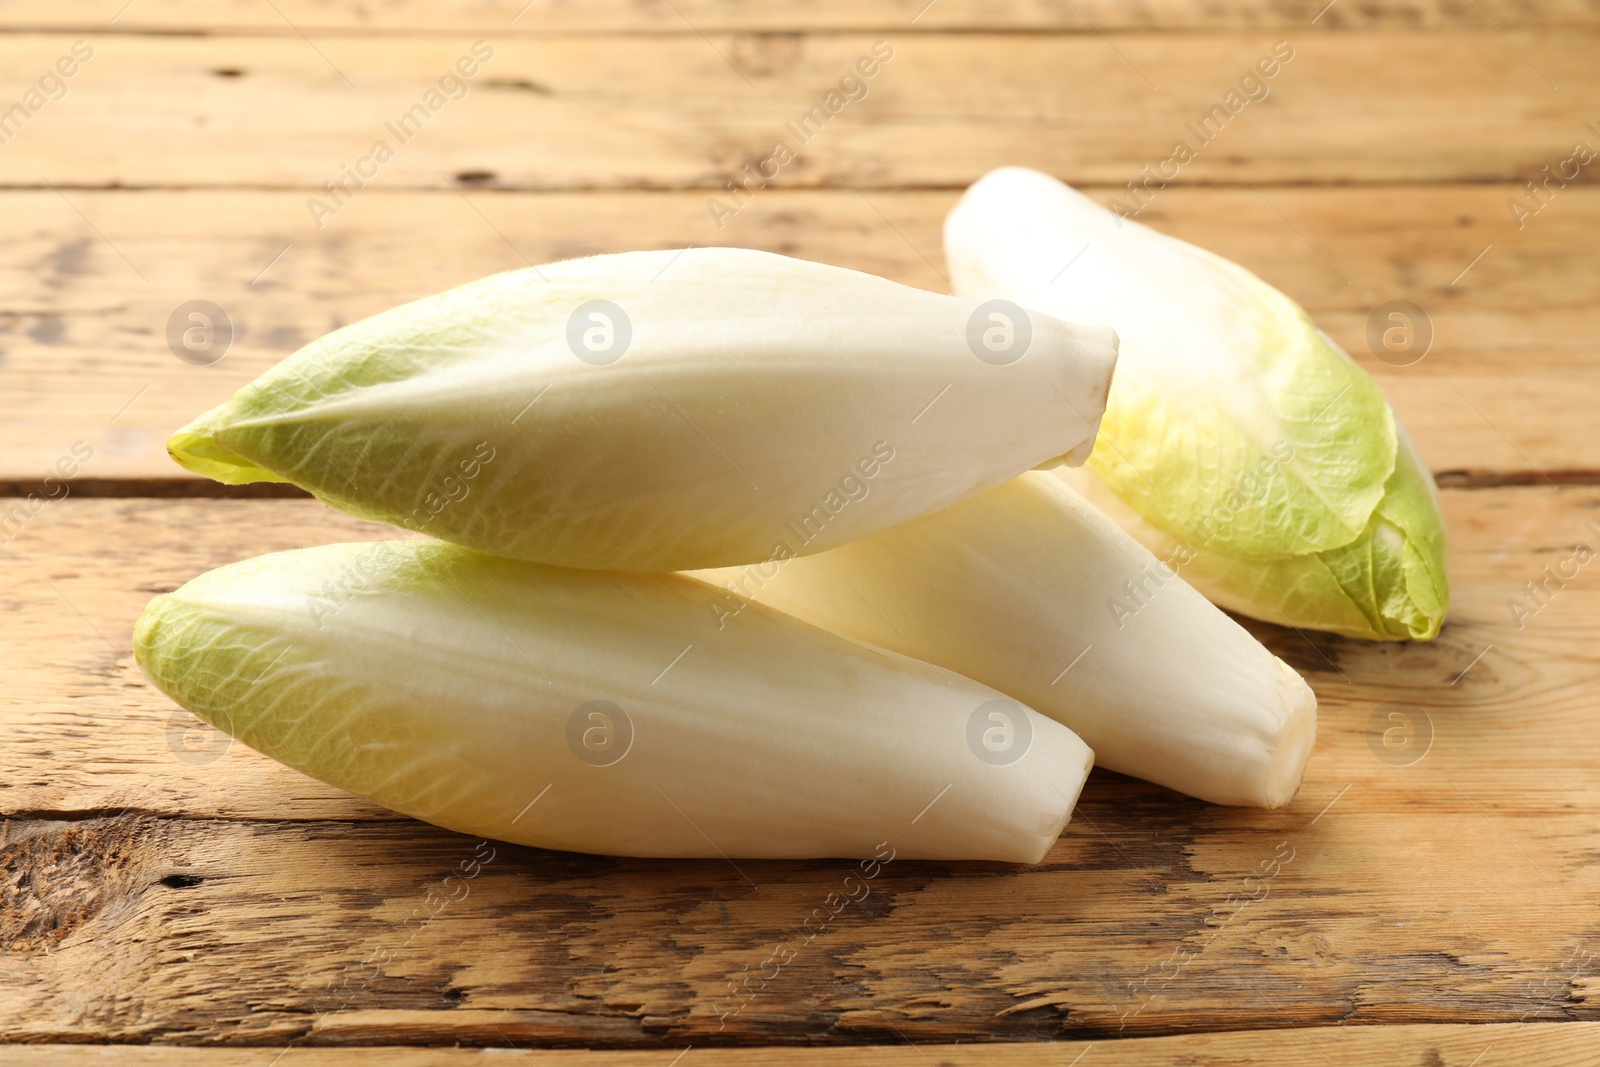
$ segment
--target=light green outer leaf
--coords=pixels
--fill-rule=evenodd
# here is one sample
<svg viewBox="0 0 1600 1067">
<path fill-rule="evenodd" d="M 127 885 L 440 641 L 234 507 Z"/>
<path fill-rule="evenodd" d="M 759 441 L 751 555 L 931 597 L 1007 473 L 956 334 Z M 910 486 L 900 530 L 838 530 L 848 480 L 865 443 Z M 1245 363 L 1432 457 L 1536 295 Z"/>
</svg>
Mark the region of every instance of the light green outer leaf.
<svg viewBox="0 0 1600 1067">
<path fill-rule="evenodd" d="M 1116 358 L 1113 331 L 1030 316 L 1027 347 L 1007 361 L 984 359 L 972 338 L 977 302 L 922 291 L 858 272 L 752 250 L 707 248 L 598 256 L 493 276 L 387 311 L 314 341 L 171 438 L 169 449 L 178 463 L 224 482 L 290 481 L 339 509 L 494 554 L 564 566 L 646 572 L 755 562 L 823 550 L 941 508 L 1045 463 L 1083 461 L 1093 441 Z M 587 359 L 575 346 L 591 300 L 616 308 L 615 338 L 628 340 L 610 361 Z"/>
<path fill-rule="evenodd" d="M 1364 531 L 1394 468 L 1395 434 L 1392 415 L 1378 385 L 1320 331 L 1296 303 L 1243 268 L 1112 212 L 1047 175 L 1006 167 L 976 183 L 946 222 L 946 245 L 956 290 L 962 296 L 1009 299 L 1070 321 L 1112 326 L 1121 338 L 1120 356 L 1099 439 L 1088 465 L 1148 520 L 1173 535 L 1193 539 L 1199 524 L 1210 547 L 1229 554 L 1268 560 L 1350 544 Z M 1243 488 L 1254 506 L 1230 507 Z M 1227 522 L 1206 522 L 1220 510 L 1234 513 Z M 1244 482 L 1253 473 L 1267 476 L 1260 487 Z"/>
<path fill-rule="evenodd" d="M 1362 537 L 1350 546 L 1322 553 L 1321 558 L 1344 590 L 1366 617 L 1374 633 L 1359 635 L 1384 638 L 1429 640 L 1437 635 L 1448 606 L 1445 539 L 1434 483 L 1402 428 L 1396 470 L 1386 487 L 1385 495 Z"/>
<path fill-rule="evenodd" d="M 1174 565 L 1183 577 L 1215 603 L 1237 613 L 1280 624 L 1322 630 L 1370 640 L 1429 640 L 1437 635 L 1448 607 L 1445 540 L 1434 484 L 1402 427 L 1397 468 L 1367 528 L 1349 546 L 1269 561 L 1231 555 L 1171 535 L 1149 523 L 1094 476 L 1076 470 L 1055 472 L 1091 499 L 1158 556 Z"/>
<path fill-rule="evenodd" d="M 1163 559 L 1184 550 L 1183 576 L 1219 605 L 1264 620 L 1372 639 L 1429 639 L 1439 631 L 1448 602 L 1443 524 L 1433 483 L 1377 386 L 1292 300 L 1234 263 L 1115 215 L 1047 174 L 1006 167 L 975 183 L 946 222 L 945 239 L 955 291 L 970 297 L 1010 299 L 1071 321 L 1109 325 L 1120 333 L 1121 353 L 1098 440 L 1085 471 L 1060 473 Z"/>
<path fill-rule="evenodd" d="M 1276 336 L 1275 345 L 1246 352 L 1255 365 L 1249 386 L 1223 378 L 1212 392 L 1173 389 L 1164 373 L 1129 371 L 1126 357 L 1113 381 L 1099 439 L 1087 466 L 1150 521 L 1178 537 L 1203 540 L 1218 552 L 1265 561 L 1351 544 L 1364 531 L 1394 466 L 1395 421 L 1380 388 L 1340 349 L 1327 340 L 1298 306 L 1263 295 L 1259 303 L 1243 313 L 1258 315 L 1262 334 Z M 1253 418 L 1243 418 L 1226 391 L 1244 387 L 1260 394 Z M 1280 295 L 1250 276 L 1255 288 Z"/>
<path fill-rule="evenodd" d="M 1054 844 L 1089 771 L 1093 753 L 1069 730 L 969 679 L 853 642 L 681 575 L 628 575 L 550 567 L 482 555 L 437 541 L 411 540 L 323 546 L 276 553 L 218 568 L 151 602 L 133 630 L 133 653 L 146 678 L 184 707 L 274 759 L 400 812 L 461 832 L 544 847 L 619 855 L 795 858 L 869 855 L 885 839 L 904 857 L 1036 862 Z M 626 750 L 609 764 L 586 760 L 571 732 L 587 704 L 610 701 L 628 725 Z M 970 741 L 973 715 L 1000 700 L 1030 741 L 1009 763 L 984 760 Z"/>
<path fill-rule="evenodd" d="M 187 469 L 225 484 L 237 485 L 264 481 L 287 482 L 287 478 L 261 467 L 224 445 L 218 438 L 216 424 L 230 405 L 223 404 L 206 412 L 172 435 L 167 442 L 168 451 L 174 460 Z"/>
<path fill-rule="evenodd" d="M 343 395 L 358 396 L 377 387 L 466 365 L 485 340 L 503 334 L 507 307 L 516 307 L 525 331 L 559 332 L 555 307 L 578 304 L 588 293 L 563 277 L 540 285 L 544 301 L 528 301 L 529 271 L 510 271 L 412 301 L 343 327 L 316 339 L 239 390 L 229 401 L 204 413 L 171 436 L 167 451 L 183 467 L 229 485 L 268 481 L 301 483 L 334 506 L 369 519 L 390 521 L 383 509 L 365 507 L 359 493 L 344 492 L 350 481 L 297 420 L 307 411 Z M 405 456 L 409 428 L 396 424 L 382 431 L 366 427 L 368 452 Z M 249 456 L 300 457 L 291 471 L 272 470 Z M 416 337 L 416 344 L 395 343 L 404 337 Z"/>
</svg>

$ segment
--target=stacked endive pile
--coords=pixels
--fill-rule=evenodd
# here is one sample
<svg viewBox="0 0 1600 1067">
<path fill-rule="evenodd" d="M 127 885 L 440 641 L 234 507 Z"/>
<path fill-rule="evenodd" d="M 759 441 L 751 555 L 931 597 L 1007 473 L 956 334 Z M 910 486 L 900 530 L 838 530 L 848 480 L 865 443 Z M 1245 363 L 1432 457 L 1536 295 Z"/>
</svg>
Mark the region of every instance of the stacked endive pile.
<svg viewBox="0 0 1600 1067">
<path fill-rule="evenodd" d="M 903 857 L 1038 862 L 1066 824 L 1092 761 L 1218 803 L 1277 807 L 1294 795 L 1315 736 L 1315 699 L 1303 680 L 1176 573 L 1235 611 L 1371 637 L 1432 637 L 1444 610 L 1443 540 L 1431 483 L 1374 385 L 1283 296 L 1224 260 L 1112 217 L 1044 175 L 1004 170 L 977 184 L 950 219 L 949 246 L 961 296 L 939 296 L 842 269 L 732 248 L 602 256 L 498 275 L 378 315 L 317 340 L 172 437 L 177 462 L 223 482 L 292 481 L 334 507 L 427 536 L 281 552 L 217 569 L 150 603 L 134 634 L 139 665 L 175 701 L 266 754 L 327 782 L 450 829 L 550 848 L 636 856 L 865 857 L 887 843 Z M 1052 470 L 1088 460 L 1127 533 Z M 1051 281 L 1082 238 L 1102 261 Z M 1243 502 L 1234 480 L 1248 473 L 1259 488 Z"/>
</svg>

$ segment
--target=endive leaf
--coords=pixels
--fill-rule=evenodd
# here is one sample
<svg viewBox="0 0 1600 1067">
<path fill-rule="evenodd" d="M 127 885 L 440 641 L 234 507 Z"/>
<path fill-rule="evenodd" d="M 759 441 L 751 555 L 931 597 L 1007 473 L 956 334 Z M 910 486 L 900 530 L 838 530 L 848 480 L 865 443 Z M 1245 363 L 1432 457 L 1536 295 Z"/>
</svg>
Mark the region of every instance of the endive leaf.
<svg viewBox="0 0 1600 1067">
<path fill-rule="evenodd" d="M 173 437 L 168 447 L 179 463 L 221 481 L 291 480 L 337 508 L 489 552 L 568 566 L 647 572 L 748 562 L 818 551 L 940 508 L 1035 466 L 1082 459 L 1092 445 L 1115 356 L 1115 335 L 1024 312 L 1014 347 L 998 357 L 974 341 L 979 303 L 925 292 L 855 272 L 737 248 L 603 256 L 500 274 L 380 314 L 321 337 Z"/>
<path fill-rule="evenodd" d="M 1071 728 L 1095 749 L 1097 764 L 1218 803 L 1275 807 L 1289 802 L 1298 786 L 1315 737 L 1316 697 L 1296 673 L 1050 472 L 1030 472 L 968 501 L 840 548 L 783 563 L 699 573 L 730 589 L 862 642 L 925 659 L 995 687 Z"/>
<path fill-rule="evenodd" d="M 1388 640 L 1429 640 L 1437 635 L 1448 604 L 1444 535 L 1438 514 L 1437 490 L 1406 435 L 1401 430 L 1396 469 L 1366 529 L 1350 544 L 1322 552 L 1270 559 L 1228 555 L 1173 536 L 1151 524 L 1084 469 L 1048 472 L 1082 493 L 1221 607 L 1283 625 L 1314 628 L 1357 638 Z"/>
<path fill-rule="evenodd" d="M 883 845 L 904 857 L 1036 862 L 1056 840 L 1088 772 L 1091 753 L 1069 730 L 970 680 L 834 636 L 757 604 L 730 620 L 718 616 L 727 594 L 685 576 L 570 570 L 486 556 L 440 542 L 415 540 L 329 546 L 268 555 L 214 570 L 151 602 L 134 631 L 136 661 L 157 686 L 192 712 L 282 763 L 401 812 L 462 832 L 550 848 L 621 855 L 713 857 L 872 857 Z M 1001 756 L 971 741 L 993 722 L 1009 730 Z"/>
<path fill-rule="evenodd" d="M 1263 619 L 1373 638 L 1432 637 L 1446 607 L 1442 525 L 1426 469 L 1401 470 L 1399 428 L 1377 384 L 1331 341 L 1292 300 L 1234 263 L 1118 216 L 1045 174 L 1007 167 L 976 182 L 946 221 L 946 248 L 956 292 L 981 299 L 1002 297 L 1053 315 L 1115 327 L 1121 339 L 1120 363 L 1089 469 L 1142 520 L 1132 528 L 1153 548 L 1177 545 L 1197 558 L 1183 573 L 1217 602 Z"/>
</svg>

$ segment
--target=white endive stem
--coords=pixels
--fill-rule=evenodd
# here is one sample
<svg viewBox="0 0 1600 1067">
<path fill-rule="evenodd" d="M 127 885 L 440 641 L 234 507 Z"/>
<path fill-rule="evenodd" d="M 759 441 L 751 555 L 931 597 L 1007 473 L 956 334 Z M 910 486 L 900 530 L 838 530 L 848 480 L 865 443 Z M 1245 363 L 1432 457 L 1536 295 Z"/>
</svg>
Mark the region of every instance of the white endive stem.
<svg viewBox="0 0 1600 1067">
<path fill-rule="evenodd" d="M 890 653 L 869 649 L 754 603 L 727 620 L 721 591 L 682 575 L 641 576 L 561 569 L 489 557 L 431 541 L 329 546 L 270 555 L 221 568 L 151 602 L 135 632 L 136 659 L 149 677 L 180 704 L 276 760 L 396 810 L 462 832 L 550 848 L 619 855 L 678 857 L 883 857 L 885 847 L 901 857 L 1037 862 L 1068 820 L 1093 754 L 1070 730 L 975 682 Z"/>
<path fill-rule="evenodd" d="M 700 576 L 856 640 L 924 659 L 995 687 L 1075 730 L 1093 749 L 1100 765 L 1218 803 L 1275 807 L 1289 801 L 1300 782 L 1315 736 L 1315 696 L 1300 676 L 1050 472 L 1034 472 L 931 516 L 819 555 L 769 565 L 702 572 Z"/>
<path fill-rule="evenodd" d="M 931 512 L 1034 467 L 1086 457 L 1104 407 L 1117 346 L 1112 330 L 1071 326 L 1045 315 L 917 290 L 858 272 L 737 248 L 606 255 L 496 275 L 383 313 L 317 340 L 174 436 L 168 446 L 179 463 L 221 481 L 294 481 L 336 507 L 499 555 L 568 566 L 648 572 L 751 562 L 818 551 Z"/>
</svg>

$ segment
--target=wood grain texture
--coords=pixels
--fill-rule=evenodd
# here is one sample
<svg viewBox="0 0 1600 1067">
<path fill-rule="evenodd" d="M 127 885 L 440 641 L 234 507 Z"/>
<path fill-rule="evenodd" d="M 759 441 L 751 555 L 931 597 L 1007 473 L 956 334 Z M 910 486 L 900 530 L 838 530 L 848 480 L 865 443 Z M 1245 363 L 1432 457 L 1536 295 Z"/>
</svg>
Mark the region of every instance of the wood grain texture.
<svg viewBox="0 0 1600 1067">
<path fill-rule="evenodd" d="M 1274 31 L 1178 34 L 1027 34 L 583 35 L 484 38 L 495 52 L 456 102 L 438 101 L 409 139 L 388 130 L 465 54 L 477 35 L 466 31 L 391 39 L 353 34 L 258 36 L 115 35 L 99 39 L 94 56 L 5 145 L 4 185 L 322 187 L 385 141 L 394 154 L 372 179 L 390 187 L 445 188 L 456 174 L 487 174 L 502 188 L 721 188 L 745 164 L 766 160 L 781 139 L 800 154 L 777 177 L 787 187 L 962 187 L 1001 161 L 1032 165 L 1080 183 L 1122 184 L 1172 155 L 1175 140 L 1188 140 L 1198 155 L 1173 179 L 1180 184 L 1402 182 L 1519 180 L 1566 159 L 1600 97 L 1599 30 L 1497 31 L 1486 26 L 1477 30 L 1341 33 Z M 72 44 L 70 34 L 0 34 L 0 102 L 20 99 Z M 857 102 L 845 104 L 807 140 L 785 129 L 825 97 L 880 38 L 894 51 Z M 1245 105 L 1205 140 L 1189 132 L 1281 39 L 1294 50 L 1258 102 Z"/>
<path fill-rule="evenodd" d="M 0 481 L 25 494 L 77 440 L 94 449 L 82 479 L 194 479 L 166 458 L 165 437 L 306 342 L 339 325 L 494 271 L 598 252 L 718 244 L 745 245 L 860 269 L 929 289 L 947 290 L 939 230 L 957 192 L 765 190 L 719 230 L 699 192 L 572 194 L 396 192 L 368 189 L 320 230 L 310 223 L 303 194 L 290 192 L 70 192 L 70 204 L 52 190 L 1 193 L 0 324 Z M 1515 186 L 1467 185 L 1423 188 L 1175 188 L 1160 193 L 1141 219 L 1238 261 L 1295 297 L 1379 380 L 1435 471 L 1538 481 L 1600 471 L 1591 397 L 1599 390 L 1600 281 L 1590 264 L 1600 230 L 1600 192 L 1583 186 L 1565 190 L 1519 231 L 1505 205 Z M 1414 301 L 1431 316 L 1434 346 L 1420 362 L 1400 368 L 1377 360 L 1367 345 L 1373 309 L 1396 298 Z M 197 367 L 176 358 L 167 343 L 168 324 L 181 304 L 211 300 L 229 315 L 236 338 L 218 363 Z"/>
<path fill-rule="evenodd" d="M 1503 28 L 1600 25 L 1600 7 L 1591 0 L 1477 0 L 1473 4 L 1439 0 L 1390 0 L 1381 4 L 1328 3 L 1324 0 L 1137 0 L 1080 0 L 1068 5 L 1046 0 L 844 0 L 813 0 L 784 4 L 756 4 L 727 0 L 444 0 L 388 0 L 380 6 L 355 0 L 276 0 L 271 7 L 246 0 L 142 0 L 129 7 L 126 0 L 93 0 L 63 9 L 21 5 L 0 7 L 0 27 L 11 29 L 72 29 L 87 31 L 281 34 L 343 32 L 382 34 L 428 32 L 512 32 L 528 34 L 584 32 L 667 33 L 783 32 L 888 28 L 930 31 L 997 29 L 1088 33 L 1135 29 L 1299 28 L 1314 24 L 1324 29 L 1381 28 L 1481 28 L 1488 22 Z"/>
<path fill-rule="evenodd" d="M 1518 227 L 1507 208 L 1520 182 L 1600 141 L 1600 4 L 1592 0 L 1076 0 L 533 0 L 89 0 L 68 5 L 0 4 L 0 116 L 80 37 L 96 49 L 59 98 L 0 131 L 0 678 L 0 1060 L 8 1064 L 370 1065 L 977 1064 L 1414 1064 L 1443 1067 L 1600 1063 L 1600 751 L 1593 742 L 1600 608 L 1587 566 L 1519 618 L 1513 600 L 1600 533 L 1600 446 L 1594 443 L 1600 195 L 1581 177 Z M 500 269 L 593 252 L 725 243 L 765 248 L 944 289 L 938 227 L 960 188 L 996 164 L 1034 164 L 1103 195 L 1140 176 L 1280 38 L 1296 57 L 1157 197 L 1141 218 L 1239 261 L 1300 300 L 1380 381 L 1443 482 L 1519 487 L 1445 491 L 1455 603 L 1443 636 L 1429 646 L 1372 645 L 1254 625 L 1319 691 L 1322 730 L 1301 796 L 1279 813 L 1221 810 L 1101 771 L 1045 865 L 894 864 L 812 941 L 798 929 L 840 885 L 842 863 L 672 863 L 601 859 L 502 846 L 458 883 L 478 843 L 405 819 L 280 767 L 178 711 L 130 667 L 128 635 L 147 597 L 245 554 L 385 533 L 305 500 L 183 499 L 232 492 L 192 480 L 163 457 L 165 435 L 312 337 L 380 309 Z M 706 204 L 880 38 L 895 59 L 722 229 Z M 495 58 L 320 229 L 306 200 L 358 159 L 480 37 Z M 1421 363 L 1386 366 L 1364 340 L 1373 309 L 1396 298 L 1423 306 L 1436 337 Z M 199 298 L 225 307 L 238 334 L 217 364 L 182 364 L 166 346 L 173 309 Z M 27 496 L 77 441 L 93 449 L 62 501 Z"/>
<path fill-rule="evenodd" d="M 1293 1058 L 1335 1067 L 1369 1067 L 1374 1064 L 1464 1065 L 1492 1050 L 1491 1064 L 1538 1067 L 1590 1067 L 1600 1032 L 1600 1023 L 1541 1024 L 1528 1023 L 1473 1026 L 1457 1024 L 1405 1024 L 1381 1027 L 1353 1026 L 1296 1031 L 1224 1032 L 1094 1042 L 1060 1041 L 1021 1044 L 913 1045 L 763 1049 L 696 1048 L 687 1052 L 630 1050 L 605 1052 L 521 1049 L 297 1048 L 285 1062 L 301 1067 L 497 1067 L 517 1063 L 548 1067 L 721 1067 L 794 1063 L 807 1067 L 963 1067 L 1064 1067 L 1093 1053 L 1096 1067 L 1277 1067 Z M 16 1067 L 56 1067 L 82 1064 L 97 1067 L 272 1067 L 274 1049 L 192 1049 L 138 1046 L 58 1046 L 8 1048 L 8 1062 Z"/>
<path fill-rule="evenodd" d="M 337 1045 L 466 1043 L 604 1047 L 1087 1038 L 1355 1023 L 1593 1021 L 1599 977 L 1600 757 L 1590 740 L 1600 675 L 1592 657 L 1599 600 L 1585 570 L 1518 627 L 1507 600 L 1582 542 L 1600 543 L 1583 521 L 1600 517 L 1600 489 L 1447 491 L 1455 603 L 1442 638 L 1429 645 L 1374 645 L 1257 625 L 1257 634 L 1311 680 L 1321 700 L 1321 735 L 1299 798 L 1277 813 L 1209 807 L 1123 777 L 1096 771 L 1066 834 L 1040 867 L 895 863 L 811 942 L 796 930 L 842 879 L 846 864 L 653 862 L 584 857 L 504 846 L 449 898 L 443 880 L 472 857 L 476 842 L 382 812 L 198 729 L 127 666 L 128 633 L 144 599 L 218 563 L 273 548 L 371 536 L 379 531 L 303 501 L 64 501 L 48 505 L 0 554 L 8 626 L 0 716 L 6 735 L 0 975 L 0 1029 L 15 1040 Z M 1384 760 L 1383 733 L 1410 723 L 1414 747 Z"/>
</svg>

